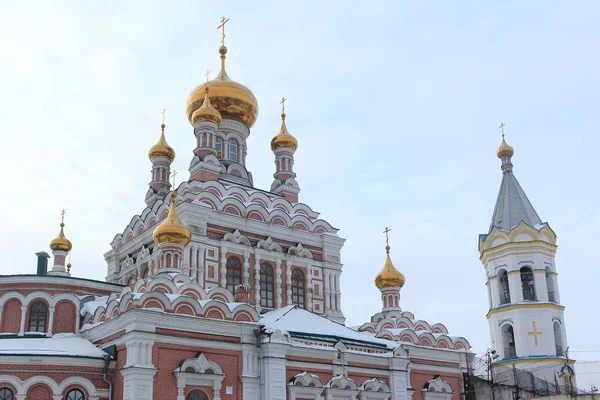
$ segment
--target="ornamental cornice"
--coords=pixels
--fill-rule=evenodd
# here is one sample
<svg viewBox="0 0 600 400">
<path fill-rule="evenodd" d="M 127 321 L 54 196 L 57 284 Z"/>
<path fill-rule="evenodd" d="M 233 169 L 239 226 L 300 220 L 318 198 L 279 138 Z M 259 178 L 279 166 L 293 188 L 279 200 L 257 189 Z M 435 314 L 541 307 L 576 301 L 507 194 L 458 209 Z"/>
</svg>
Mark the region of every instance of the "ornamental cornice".
<svg viewBox="0 0 600 400">
<path fill-rule="evenodd" d="M 484 265 L 490 262 L 507 256 L 518 255 L 525 255 L 533 253 L 538 253 L 550 257 L 554 257 L 558 246 L 542 241 L 530 241 L 526 242 L 507 242 L 492 248 L 481 251 L 480 260 Z"/>
<path fill-rule="evenodd" d="M 529 303 L 521 303 L 505 306 L 507 305 L 500 306 L 493 309 L 489 310 L 486 316 L 489 319 L 494 315 L 516 310 L 528 310 L 545 309 L 549 309 L 561 312 L 565 311 L 565 307 L 561 305 L 553 303 L 539 302 L 533 302 Z"/>
<path fill-rule="evenodd" d="M 94 358 L 82 356 L 72 356 L 66 357 L 46 355 L 24 355 L 14 355 L 2 354 L 2 365 L 18 365 L 18 366 L 35 364 L 36 365 L 60 367 L 58 366 L 71 367 L 76 367 L 79 371 L 81 367 L 97 368 L 102 369 L 104 368 L 105 362 L 103 358 Z M 57 368 L 55 368 L 55 372 L 62 372 Z"/>
</svg>

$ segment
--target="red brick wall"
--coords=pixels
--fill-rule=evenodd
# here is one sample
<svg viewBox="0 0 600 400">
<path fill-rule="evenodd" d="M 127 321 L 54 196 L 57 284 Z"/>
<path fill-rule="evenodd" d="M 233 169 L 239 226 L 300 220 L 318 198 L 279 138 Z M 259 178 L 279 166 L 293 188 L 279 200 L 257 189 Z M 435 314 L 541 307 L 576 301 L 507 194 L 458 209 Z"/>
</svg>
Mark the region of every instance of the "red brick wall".
<svg viewBox="0 0 600 400">
<path fill-rule="evenodd" d="M 52 399 L 52 391 L 47 385 L 43 384 L 36 384 L 29 389 L 27 395 L 27 400 L 48 400 Z"/>
<path fill-rule="evenodd" d="M 70 332 L 75 333 L 76 329 L 75 323 L 76 313 L 76 307 L 71 301 L 67 300 L 59 301 L 55 309 L 53 327 L 53 333 L 66 333 Z"/>
<path fill-rule="evenodd" d="M 0 327 L 0 332 L 5 333 L 18 333 L 20 329 L 21 317 L 21 303 L 19 299 L 12 299 L 5 303 L 3 308 L 2 323 Z"/>
</svg>

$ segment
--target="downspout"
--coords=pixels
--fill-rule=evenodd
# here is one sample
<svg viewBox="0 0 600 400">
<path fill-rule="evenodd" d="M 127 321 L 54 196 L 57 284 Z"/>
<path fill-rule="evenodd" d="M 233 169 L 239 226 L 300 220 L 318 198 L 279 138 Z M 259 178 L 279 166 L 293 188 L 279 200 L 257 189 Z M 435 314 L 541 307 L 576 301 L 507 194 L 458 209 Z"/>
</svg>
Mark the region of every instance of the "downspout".
<svg viewBox="0 0 600 400">
<path fill-rule="evenodd" d="M 111 359 L 111 355 L 109 354 L 105 354 L 104 356 L 105 366 L 104 364 L 103 378 L 104 382 L 108 384 L 109 387 L 108 392 L 108 400 L 112 400 L 113 385 L 110 380 L 107 379 L 107 375 L 108 369 Z"/>
</svg>

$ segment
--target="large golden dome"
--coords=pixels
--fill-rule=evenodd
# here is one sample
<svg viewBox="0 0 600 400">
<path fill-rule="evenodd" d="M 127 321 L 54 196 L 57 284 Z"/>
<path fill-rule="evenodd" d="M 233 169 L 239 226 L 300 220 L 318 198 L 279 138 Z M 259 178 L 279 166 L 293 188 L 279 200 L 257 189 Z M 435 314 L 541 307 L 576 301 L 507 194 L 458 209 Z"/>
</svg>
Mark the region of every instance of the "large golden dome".
<svg viewBox="0 0 600 400">
<path fill-rule="evenodd" d="M 381 271 L 377 275 L 375 279 L 375 284 L 378 289 L 389 288 L 402 288 L 405 283 L 405 279 L 404 275 L 397 270 L 394 266 L 392 262 L 389 253 L 390 247 L 389 244 L 386 248 L 386 259 L 385 264 Z"/>
<path fill-rule="evenodd" d="M 163 157 L 168 159 L 172 162 L 175 157 L 175 152 L 173 148 L 169 146 L 166 141 L 164 132 L 165 128 L 164 122 L 161 126 L 161 135 L 158 142 L 149 149 L 148 155 L 151 160 L 158 157 Z"/>
<path fill-rule="evenodd" d="M 285 121 L 286 114 L 282 112 L 282 123 L 280 131 L 271 141 L 271 150 L 274 151 L 279 148 L 289 148 L 297 151 L 298 144 L 297 139 L 289 133 L 286 126 Z"/>
<path fill-rule="evenodd" d="M 173 190 L 171 193 L 171 203 L 168 215 L 165 220 L 154 229 L 153 236 L 155 243 L 159 245 L 164 244 L 173 243 L 185 246 L 191 241 L 191 234 L 188 228 L 180 222 L 175 206 L 176 198 L 176 194 Z"/>
<path fill-rule="evenodd" d="M 207 83 L 211 91 L 210 100 L 212 105 L 221 115 L 225 119 L 231 119 L 242 123 L 250 129 L 254 124 L 258 115 L 258 104 L 254 95 L 248 88 L 241 84 L 230 79 L 225 70 L 225 61 L 227 50 L 226 46 L 221 46 L 219 50 L 221 61 L 221 70 L 218 76 L 213 80 Z M 194 126 L 196 122 L 194 116 L 195 112 L 202 106 L 205 96 L 205 90 L 206 82 L 193 90 L 188 97 L 186 104 L 186 114 L 190 123 Z"/>
<path fill-rule="evenodd" d="M 70 241 L 66 237 L 64 233 L 64 223 L 61 222 L 60 227 L 60 231 L 59 235 L 50 242 L 50 249 L 53 251 L 61 251 L 68 252 L 72 249 L 72 245 Z"/>
</svg>

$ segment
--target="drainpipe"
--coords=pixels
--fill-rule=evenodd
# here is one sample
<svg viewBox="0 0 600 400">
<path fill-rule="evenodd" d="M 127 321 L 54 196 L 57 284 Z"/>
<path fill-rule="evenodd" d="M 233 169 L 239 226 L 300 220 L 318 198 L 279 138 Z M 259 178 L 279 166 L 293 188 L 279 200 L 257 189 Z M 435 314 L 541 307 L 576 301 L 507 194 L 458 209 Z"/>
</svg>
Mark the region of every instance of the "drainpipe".
<svg viewBox="0 0 600 400">
<path fill-rule="evenodd" d="M 113 385 L 112 385 L 111 381 L 107 379 L 107 374 L 109 366 L 111 360 L 111 356 L 109 354 L 105 354 L 104 357 L 105 364 L 103 374 L 103 381 L 107 383 L 109 387 L 108 392 L 108 400 L 112 400 Z"/>
</svg>

